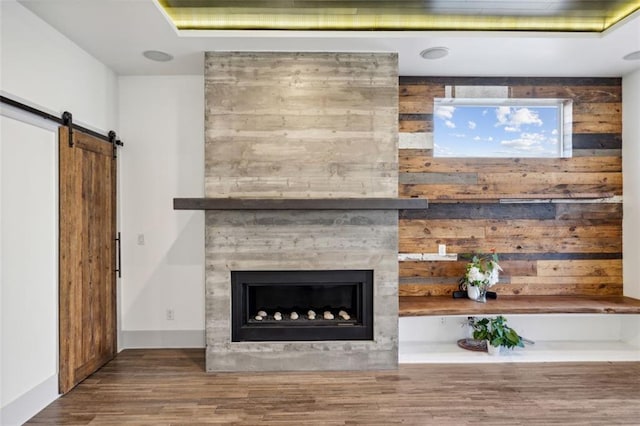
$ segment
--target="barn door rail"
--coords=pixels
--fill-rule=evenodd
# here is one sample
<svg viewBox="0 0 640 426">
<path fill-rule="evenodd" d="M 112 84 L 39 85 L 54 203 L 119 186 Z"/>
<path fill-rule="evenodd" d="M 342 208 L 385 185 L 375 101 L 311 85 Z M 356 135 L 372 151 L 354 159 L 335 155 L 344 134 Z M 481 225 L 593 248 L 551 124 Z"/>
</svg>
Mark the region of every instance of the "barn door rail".
<svg viewBox="0 0 640 426">
<path fill-rule="evenodd" d="M 123 147 L 124 143 L 120 140 L 116 138 L 116 133 L 112 130 L 106 135 L 97 132 L 77 124 L 73 123 L 73 117 L 71 113 L 67 111 L 63 112 L 61 118 L 44 111 L 26 104 L 2 95 L 0 95 L 0 102 L 7 105 L 38 116 L 45 119 L 55 122 L 62 125 L 68 126 L 70 130 L 69 135 L 69 145 L 73 147 L 73 140 L 72 138 L 73 130 L 77 130 L 110 143 L 114 144 L 114 149 L 118 146 Z"/>
</svg>

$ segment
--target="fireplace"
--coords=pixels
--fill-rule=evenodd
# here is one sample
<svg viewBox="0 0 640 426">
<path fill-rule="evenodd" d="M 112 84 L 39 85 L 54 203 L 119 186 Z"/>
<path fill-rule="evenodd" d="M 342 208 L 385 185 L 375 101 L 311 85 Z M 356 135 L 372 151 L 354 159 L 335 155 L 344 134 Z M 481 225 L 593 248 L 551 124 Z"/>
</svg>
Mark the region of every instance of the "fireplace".
<svg viewBox="0 0 640 426">
<path fill-rule="evenodd" d="M 338 340 L 373 340 L 373 270 L 325 270 L 315 271 L 306 271 L 231 271 L 231 291 L 232 341 L 315 341 Z"/>
<path fill-rule="evenodd" d="M 206 369 L 213 371 L 362 370 L 397 367 L 398 313 L 398 208 L 391 200 L 398 200 L 398 91 L 397 54 L 389 53 L 207 52 L 205 59 L 205 200 L 216 200 L 217 205 L 198 205 L 205 210 Z M 332 283 L 328 278 L 304 280 L 283 275 L 257 280 L 233 276 L 234 282 L 247 283 L 239 286 L 231 282 L 232 273 L 247 271 L 314 271 L 339 272 L 343 276 Z M 368 271 L 372 279 L 344 277 L 349 271 Z M 313 326 L 306 326 L 308 310 L 317 311 Z M 292 321 L 290 315 L 295 308 L 299 318 Z M 335 318 L 324 320 L 325 309 Z M 260 310 L 265 310 L 262 320 L 255 319 Z M 276 311 L 282 314 L 281 321 L 273 318 Z M 342 309 L 350 319 L 338 315 Z M 233 308 L 236 301 L 246 305 Z"/>
</svg>

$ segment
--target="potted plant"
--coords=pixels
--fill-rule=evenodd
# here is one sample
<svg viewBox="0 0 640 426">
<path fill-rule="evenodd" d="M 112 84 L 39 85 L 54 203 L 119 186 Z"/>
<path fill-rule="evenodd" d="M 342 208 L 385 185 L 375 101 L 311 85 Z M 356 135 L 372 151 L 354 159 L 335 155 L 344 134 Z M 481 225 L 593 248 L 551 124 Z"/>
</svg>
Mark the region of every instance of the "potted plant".
<svg viewBox="0 0 640 426">
<path fill-rule="evenodd" d="M 499 353 L 501 347 L 505 347 L 509 349 L 516 347 L 524 347 L 524 343 L 522 339 L 516 331 L 510 327 L 506 325 L 507 320 L 502 316 L 498 316 L 494 318 L 473 319 L 470 323 L 473 329 L 473 338 L 476 340 L 483 340 L 487 342 L 487 349 L 490 354 L 495 355 Z"/>
<path fill-rule="evenodd" d="M 495 249 L 492 249 L 490 254 L 475 254 L 472 258 L 471 262 L 466 265 L 465 275 L 460 280 L 461 287 L 466 287 L 467 295 L 470 299 L 481 302 L 486 302 L 486 290 L 496 284 L 499 280 L 499 272 L 503 270 L 498 263 L 498 256 L 495 252 Z"/>
</svg>

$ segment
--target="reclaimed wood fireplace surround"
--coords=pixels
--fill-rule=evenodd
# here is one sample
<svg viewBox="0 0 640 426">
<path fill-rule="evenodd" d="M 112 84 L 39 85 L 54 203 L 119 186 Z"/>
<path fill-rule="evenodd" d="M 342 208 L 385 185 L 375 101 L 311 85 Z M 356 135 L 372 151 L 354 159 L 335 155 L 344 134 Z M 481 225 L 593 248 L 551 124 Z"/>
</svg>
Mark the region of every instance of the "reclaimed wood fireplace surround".
<svg viewBox="0 0 640 426">
<path fill-rule="evenodd" d="M 175 208 L 206 209 L 206 313 L 207 371 L 392 368 L 397 364 L 398 328 L 398 302 L 412 307 L 405 314 L 461 313 L 436 308 L 442 302 L 430 301 L 427 309 L 414 309 L 414 300 L 449 299 L 466 262 L 461 258 L 454 262 L 398 260 L 398 254 L 433 253 L 438 244 L 445 243 L 451 253 L 465 254 L 496 248 L 505 271 L 497 288 L 509 313 L 508 297 L 535 300 L 535 312 L 544 312 L 545 297 L 566 298 L 560 312 L 582 312 L 579 307 L 590 298 L 613 298 L 622 296 L 621 201 L 621 79 L 559 78 L 504 78 L 398 77 L 396 54 L 275 53 L 207 53 L 206 62 L 205 199 L 175 199 Z M 230 271 L 253 270 L 334 270 L 338 269 L 373 270 L 375 275 L 374 334 L 372 341 L 256 342 L 231 342 Z M 562 97 L 574 100 L 573 159 L 433 159 L 430 148 L 433 97 L 444 96 L 446 85 L 509 86 L 510 97 Z M 503 204 L 500 200 L 518 197 L 528 203 Z M 535 199 L 555 200 L 542 204 Z M 426 209 L 427 196 L 433 203 Z"/>
</svg>

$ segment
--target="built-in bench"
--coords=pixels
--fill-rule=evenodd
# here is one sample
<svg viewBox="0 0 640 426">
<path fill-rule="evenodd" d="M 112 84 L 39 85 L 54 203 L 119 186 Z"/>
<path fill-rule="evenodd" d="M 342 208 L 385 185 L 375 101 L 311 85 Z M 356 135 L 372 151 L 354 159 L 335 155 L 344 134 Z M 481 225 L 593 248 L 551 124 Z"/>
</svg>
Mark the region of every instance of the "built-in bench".
<svg viewBox="0 0 640 426">
<path fill-rule="evenodd" d="M 621 296 L 545 296 L 523 295 L 513 296 L 499 295 L 497 299 L 481 303 L 466 299 L 456 299 L 444 296 L 401 296 L 399 300 L 399 359 L 401 363 L 536 362 L 640 361 L 640 300 Z M 469 328 L 464 326 L 467 316 L 493 316 L 501 314 L 507 316 L 510 325 L 536 344 L 527 344 L 525 348 L 509 352 L 499 357 L 487 357 L 486 353 L 463 350 L 455 343 L 460 339 L 468 336 Z"/>
<path fill-rule="evenodd" d="M 399 313 L 400 317 L 417 316 L 477 315 L 516 314 L 568 314 L 572 313 L 593 314 L 640 314 L 640 300 L 628 297 L 620 296 L 512 296 L 500 295 L 497 299 L 481 303 L 467 299 L 454 299 L 450 297 L 427 296 L 423 297 L 409 296 L 400 296 L 399 301 Z"/>
</svg>

